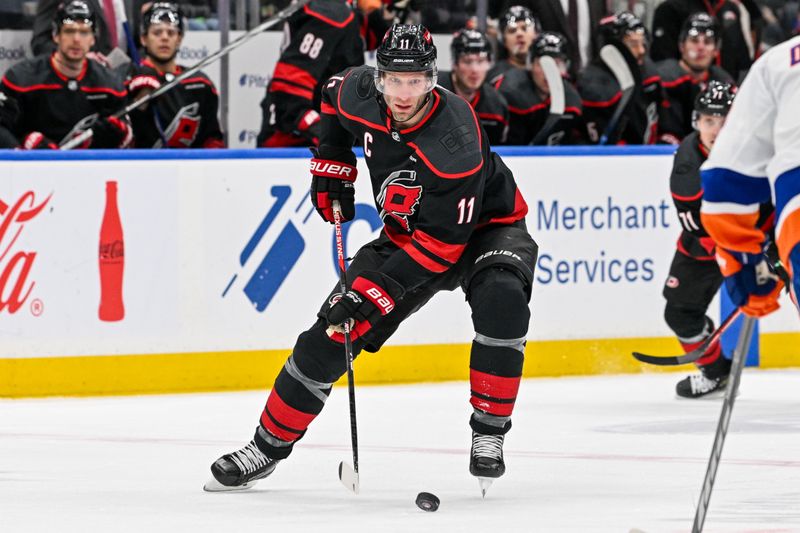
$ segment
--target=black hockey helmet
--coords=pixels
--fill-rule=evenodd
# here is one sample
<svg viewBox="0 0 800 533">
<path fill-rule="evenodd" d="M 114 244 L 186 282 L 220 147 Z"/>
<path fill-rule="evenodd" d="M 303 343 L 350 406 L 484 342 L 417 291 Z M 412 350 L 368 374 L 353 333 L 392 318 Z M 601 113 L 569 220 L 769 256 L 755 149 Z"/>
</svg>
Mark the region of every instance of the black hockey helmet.
<svg viewBox="0 0 800 533">
<path fill-rule="evenodd" d="M 699 12 L 693 14 L 685 20 L 681 27 L 679 38 L 679 42 L 683 43 L 687 38 L 701 35 L 705 35 L 717 42 L 720 40 L 720 31 L 718 23 L 716 19 L 707 13 L 703 12 Z"/>
<path fill-rule="evenodd" d="M 548 56 L 562 59 L 566 61 L 568 58 L 568 42 L 565 36 L 557 32 L 546 31 L 537 36 L 530 49 L 530 56 L 531 62 L 535 57 Z"/>
<path fill-rule="evenodd" d="M 599 21 L 598 29 L 603 43 L 606 44 L 613 41 L 617 41 L 621 42 L 626 35 L 631 34 L 641 34 L 647 36 L 646 28 L 642 21 L 630 11 L 622 11 L 604 18 Z"/>
<path fill-rule="evenodd" d="M 175 27 L 182 36 L 184 32 L 184 17 L 182 12 L 177 4 L 170 2 L 155 2 L 146 10 L 142 16 L 141 27 L 141 33 L 145 35 L 152 24 L 163 23 Z"/>
<path fill-rule="evenodd" d="M 401 24 L 395 23 L 387 32 L 376 51 L 377 67 L 375 74 L 375 84 L 379 92 L 391 94 L 391 88 L 385 86 L 383 76 L 387 72 L 422 72 L 426 74 L 425 92 L 430 92 L 435 86 L 437 82 L 437 71 L 436 62 L 437 52 L 430 33 L 422 24 Z"/>
<path fill-rule="evenodd" d="M 492 54 L 492 47 L 487 37 L 482 33 L 476 30 L 462 29 L 455 33 L 451 42 L 451 57 L 454 64 L 462 55 L 471 54 L 485 54 L 488 59 L 491 60 Z"/>
<path fill-rule="evenodd" d="M 498 40 L 502 43 L 505 30 L 510 25 L 524 22 L 531 25 L 537 33 L 541 30 L 539 22 L 534 16 L 531 10 L 526 7 L 519 5 L 510 6 L 510 7 L 502 13 L 499 19 L 499 27 Z"/>
<path fill-rule="evenodd" d="M 705 90 L 698 94 L 694 104 L 694 112 L 698 114 L 703 114 L 721 116 L 727 116 L 735 97 L 735 88 L 729 83 L 714 80 L 709 83 Z"/>
<path fill-rule="evenodd" d="M 83 23 L 87 24 L 91 27 L 93 32 L 96 32 L 97 27 L 96 22 L 96 16 L 94 12 L 87 2 L 83 0 L 69 0 L 58 5 L 55 17 L 52 23 L 52 28 L 53 34 L 58 34 L 64 24 L 75 23 Z"/>
</svg>

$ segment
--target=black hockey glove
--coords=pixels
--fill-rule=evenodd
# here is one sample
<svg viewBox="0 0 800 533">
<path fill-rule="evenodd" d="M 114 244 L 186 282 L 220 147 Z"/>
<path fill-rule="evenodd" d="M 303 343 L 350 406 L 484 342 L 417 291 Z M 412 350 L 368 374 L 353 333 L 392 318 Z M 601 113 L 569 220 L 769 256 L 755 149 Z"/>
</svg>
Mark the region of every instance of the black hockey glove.
<svg viewBox="0 0 800 533">
<path fill-rule="evenodd" d="M 133 137 L 130 125 L 125 121 L 121 119 L 113 117 L 100 117 L 91 127 L 93 134 L 91 145 L 92 148 L 124 148 L 131 144 Z"/>
<path fill-rule="evenodd" d="M 365 271 L 353 280 L 350 290 L 328 309 L 326 316 L 327 322 L 333 326 L 338 326 L 349 320 L 354 322 L 351 328 L 354 340 L 372 327 L 377 320 L 391 312 L 395 307 L 397 302 L 404 294 L 404 289 L 398 282 L 386 275 L 375 271 Z"/>
<path fill-rule="evenodd" d="M 343 221 L 353 220 L 355 213 L 355 193 L 354 184 L 357 174 L 354 160 L 352 165 L 338 161 L 315 158 L 311 159 L 311 172 L 313 176 L 311 188 L 311 197 L 313 205 L 324 220 L 330 223 L 334 223 L 333 210 L 333 201 L 338 200 L 341 206 Z"/>
<path fill-rule="evenodd" d="M 24 149 L 28 150 L 47 149 L 58 150 L 58 145 L 53 141 L 40 132 L 35 131 L 28 134 L 23 140 L 21 147 Z"/>
</svg>

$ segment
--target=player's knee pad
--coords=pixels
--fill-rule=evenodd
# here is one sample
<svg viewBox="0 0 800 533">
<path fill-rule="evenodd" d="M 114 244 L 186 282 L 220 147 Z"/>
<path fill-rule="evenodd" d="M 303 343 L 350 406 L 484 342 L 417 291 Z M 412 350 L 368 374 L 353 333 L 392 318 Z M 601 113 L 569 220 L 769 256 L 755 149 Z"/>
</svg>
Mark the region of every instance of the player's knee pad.
<svg viewBox="0 0 800 533">
<path fill-rule="evenodd" d="M 333 340 L 327 334 L 328 325 L 324 319 L 318 319 L 313 326 L 299 335 L 293 350 L 293 357 L 299 369 L 313 380 L 321 382 L 334 382 L 346 372 L 346 360 L 344 354 L 344 345 Z"/>
<path fill-rule="evenodd" d="M 474 327 L 477 334 L 500 339 L 511 339 L 523 337 L 527 334 L 530 317 L 530 310 L 528 306 L 528 289 L 522 277 L 512 269 L 499 266 L 495 266 L 479 271 L 470 282 L 468 293 Z"/>
<path fill-rule="evenodd" d="M 664 317 L 667 324 L 680 339 L 691 339 L 702 334 L 706 328 L 707 324 L 706 310 L 701 308 L 694 308 L 676 305 L 670 302 L 667 302 L 664 313 Z"/>
</svg>

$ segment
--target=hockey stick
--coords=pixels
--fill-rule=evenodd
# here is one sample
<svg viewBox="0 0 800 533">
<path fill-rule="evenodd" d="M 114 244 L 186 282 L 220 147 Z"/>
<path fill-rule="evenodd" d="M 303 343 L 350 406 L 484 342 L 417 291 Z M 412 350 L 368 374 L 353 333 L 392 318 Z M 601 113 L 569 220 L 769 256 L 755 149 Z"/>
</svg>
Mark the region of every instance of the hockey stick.
<svg viewBox="0 0 800 533">
<path fill-rule="evenodd" d="M 635 64 L 637 71 L 639 66 L 634 62 L 631 66 L 632 57 L 625 58 L 630 54 L 624 44 L 617 46 L 613 44 L 607 44 L 600 51 L 600 57 L 613 74 L 620 86 L 621 96 L 612 116 L 599 140 L 599 145 L 605 145 L 616 131 L 623 114 L 627 108 L 633 96 L 637 86 L 633 69 Z"/>
<path fill-rule="evenodd" d="M 565 102 L 564 83 L 562 78 L 560 69 L 554 58 L 546 55 L 540 57 L 539 61 L 547 83 L 551 99 L 548 118 L 542 127 L 530 143 L 530 145 L 539 145 L 545 143 L 548 137 L 558 122 L 562 119 L 565 109 Z"/>
<path fill-rule="evenodd" d="M 349 320 L 343 322 L 345 354 L 347 369 L 351 437 L 353 460 L 353 468 L 342 461 L 339 465 L 339 479 L 344 485 L 355 494 L 359 494 L 358 451 L 357 429 L 355 396 L 353 362 L 354 358 L 351 337 L 351 325 Z M 339 201 L 335 200 L 332 207 L 333 211 L 337 256 L 340 274 L 340 289 L 343 296 L 347 292 L 345 256 L 341 224 L 341 207 Z"/>
<path fill-rule="evenodd" d="M 659 356 L 649 355 L 638 352 L 632 352 L 633 357 L 642 362 L 660 366 L 673 366 L 691 363 L 696 361 L 706 354 L 709 348 L 717 343 L 722 335 L 734 321 L 738 318 L 741 313 L 741 309 L 737 308 L 721 324 L 699 347 L 683 355 L 667 356 Z"/>
<path fill-rule="evenodd" d="M 754 317 L 746 316 L 734 352 L 730 375 L 710 457 L 695 515 L 692 533 L 702 533 L 704 523 L 716 475 L 736 396 L 747 351 L 750 344 L 756 320 Z"/>
<path fill-rule="evenodd" d="M 280 22 L 282 22 L 304 6 L 311 0 L 298 0 L 277 13 L 264 22 L 200 61 L 177 76 L 171 81 L 165 84 L 146 96 L 132 103 L 112 115 L 113 118 L 120 118 L 132 111 L 170 90 L 184 80 L 195 74 L 204 67 L 249 41 L 255 36 L 259 34 Z M 59 149 L 68 150 L 81 145 L 93 135 L 91 128 L 87 128 L 84 132 L 61 145 Z"/>
</svg>

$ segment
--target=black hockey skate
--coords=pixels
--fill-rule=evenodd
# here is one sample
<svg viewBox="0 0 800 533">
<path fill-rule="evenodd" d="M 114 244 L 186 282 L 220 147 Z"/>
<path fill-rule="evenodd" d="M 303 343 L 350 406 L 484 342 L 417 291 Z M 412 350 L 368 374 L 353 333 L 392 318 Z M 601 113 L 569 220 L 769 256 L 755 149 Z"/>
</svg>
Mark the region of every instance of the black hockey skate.
<svg viewBox="0 0 800 533">
<path fill-rule="evenodd" d="M 257 447 L 254 441 L 250 441 L 244 448 L 222 456 L 211 465 L 212 479 L 205 484 L 204 490 L 210 492 L 243 490 L 251 488 L 259 480 L 265 478 L 273 472 L 280 460 L 267 457 Z"/>
<path fill-rule="evenodd" d="M 710 364 L 700 367 L 700 373 L 688 376 L 676 384 L 676 394 L 682 398 L 695 399 L 703 397 L 715 397 L 724 392 L 728 382 L 731 364 L 730 360 L 720 356 L 717 360 Z"/>
<path fill-rule="evenodd" d="M 472 440 L 470 464 L 469 470 L 472 475 L 478 478 L 483 498 L 491 485 L 493 480 L 502 476 L 505 472 L 505 465 L 503 455 L 503 449 L 504 435 L 486 435 L 473 432 L 472 436 Z"/>
</svg>

